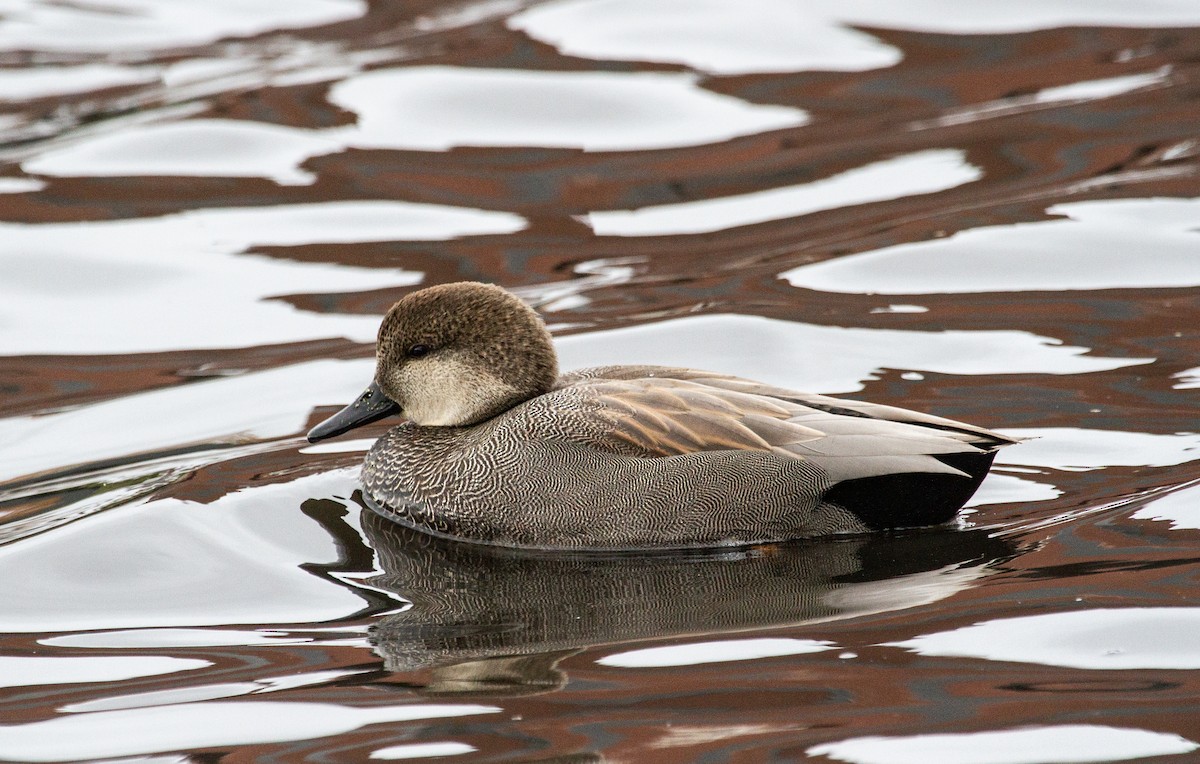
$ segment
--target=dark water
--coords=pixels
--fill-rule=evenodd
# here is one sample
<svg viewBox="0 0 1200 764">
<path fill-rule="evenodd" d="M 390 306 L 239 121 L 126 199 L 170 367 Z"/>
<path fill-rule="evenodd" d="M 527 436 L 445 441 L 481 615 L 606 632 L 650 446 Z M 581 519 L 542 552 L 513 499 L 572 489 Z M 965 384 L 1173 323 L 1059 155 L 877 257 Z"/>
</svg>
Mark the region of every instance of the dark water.
<svg viewBox="0 0 1200 764">
<path fill-rule="evenodd" d="M 0 729 L 0 760 L 341 761 L 435 757 L 464 762 L 929 762 L 1188 761 L 1200 755 L 1200 468 L 1200 9 L 1193 4 L 1005 3 L 742 3 L 522 2 L 70 3 L 15 1 L 0 9 Z M 411 288 L 466 278 L 510 286 L 540 308 L 558 334 L 564 367 L 623 361 L 689 365 L 904 406 L 1037 438 L 1007 450 L 961 523 L 952 528 L 704 555 L 541 557 L 441 543 L 392 526 L 360 508 L 355 470 L 379 424 L 355 439 L 310 448 L 299 436 L 368 381 L 378 316 Z"/>
</svg>

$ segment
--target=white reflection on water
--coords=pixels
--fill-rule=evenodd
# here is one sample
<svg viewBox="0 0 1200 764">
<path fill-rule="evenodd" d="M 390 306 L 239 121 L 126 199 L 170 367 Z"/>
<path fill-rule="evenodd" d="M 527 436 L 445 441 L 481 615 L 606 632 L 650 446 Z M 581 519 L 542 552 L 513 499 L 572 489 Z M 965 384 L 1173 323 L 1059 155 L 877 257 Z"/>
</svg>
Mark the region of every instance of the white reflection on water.
<svg viewBox="0 0 1200 764">
<path fill-rule="evenodd" d="M 439 742 L 405 744 L 378 749 L 370 754 L 370 759 L 381 760 L 397 760 L 419 758 L 443 757 L 464 754 L 477 750 L 474 746 L 464 743 L 452 741 Z"/>
<path fill-rule="evenodd" d="M 855 71 L 892 66 L 902 59 L 901 51 L 866 33 L 838 24 L 820 2 L 795 3 L 788 0 L 657 0 L 649 4 L 636 0 L 570 0 L 544 3 L 509 18 L 506 24 L 571 55 L 603 59 L 681 63 L 702 71 L 723 74 L 796 71 L 816 69 Z"/>
<path fill-rule="evenodd" d="M 112 510 L 0 549 L 0 579 L 22 583 L 0 588 L 0 632 L 36 632 L 257 623 L 293 623 L 331 620 L 357 612 L 365 602 L 344 586 L 318 578 L 298 566 L 307 563 L 335 562 L 339 555 L 333 539 L 319 525 L 298 513 L 299 504 L 311 496 L 346 495 L 355 488 L 354 473 L 338 472 L 297 479 L 291 482 L 242 489 L 205 506 L 169 499 Z"/>
<path fill-rule="evenodd" d="M 812 182 L 732 196 L 625 210 L 590 212 L 586 217 L 598 235 L 642 236 L 703 233 L 808 214 L 818 211 L 936 192 L 979 180 L 983 171 L 967 162 L 964 151 L 945 149 L 918 152 L 873 163 Z"/>
<path fill-rule="evenodd" d="M 217 56 L 224 52 L 236 57 L 200 57 L 155 63 L 61 65 L 0 69 L 0 100 L 14 101 L 92 92 L 117 86 L 143 86 L 136 97 L 142 99 L 151 94 L 169 92 L 170 101 L 177 104 L 218 94 L 267 87 L 283 87 L 336 80 L 361 72 L 365 66 L 392 59 L 395 52 L 385 49 L 348 50 L 342 43 L 288 38 L 284 44 L 277 40 L 273 44 L 207 51 Z M 72 139 L 80 134 L 111 130 L 127 122 L 127 118 L 112 117 L 70 133 Z M 140 114 L 142 119 L 163 119 L 165 111 Z M 136 121 L 140 115 L 130 115 Z"/>
<path fill-rule="evenodd" d="M 946 110 L 935 118 L 910 123 L 909 128 L 918 130 L 966 124 L 977 121 L 1033 111 L 1066 102 L 1095 100 L 1112 97 L 1148 87 L 1165 85 L 1172 70 L 1169 64 L 1151 72 L 1084 81 L 1042 89 L 1031 95 L 1018 95 Z"/>
<path fill-rule="evenodd" d="M 5 354 L 97 354 L 164 351 L 211 347 L 242 347 L 341 336 L 363 341 L 374 340 L 378 318 L 300 312 L 287 303 L 265 299 L 277 295 L 350 291 L 412 285 L 421 281 L 422 274 L 397 268 L 364 268 L 236 254 L 257 247 L 327 243 L 446 239 L 464 235 L 510 233 L 525 226 L 524 218 L 513 214 L 429 204 L 383 201 L 351 201 L 250 208 L 203 209 L 159 217 L 95 222 L 40 224 L 0 223 L 0 346 Z"/>
<path fill-rule="evenodd" d="M 1061 345 L 1058 341 L 1021 331 L 954 331 L 928 332 L 820 326 L 751 316 L 725 314 L 684 317 L 646 325 L 568 336 L 557 341 L 562 369 L 625 363 L 685 366 L 739 375 L 781 386 L 821 392 L 855 392 L 881 368 L 902 369 L 969 375 L 1028 373 L 1071 374 L 1108 370 L 1149 362 L 1154 359 L 1128 359 L 1085 356 L 1086 348 Z"/>
<path fill-rule="evenodd" d="M 290 0 L 286 3 L 270 0 L 107 0 L 101 3 L 68 3 L 49 0 L 4 0 L 0 5 L 0 50 L 36 50 L 86 52 L 121 51 L 199 45 L 230 36 L 248 36 L 279 29 L 291 29 L 327 24 L 359 17 L 365 13 L 368 4 L 362 0 Z"/>
<path fill-rule="evenodd" d="M 0 656 L 0 687 L 9 687 L 119 681 L 133 678 L 159 675 L 202 668 L 213 665 L 207 660 L 177 658 L 164 656 L 82 656 L 78 657 L 34 656 Z"/>
<path fill-rule="evenodd" d="M 293 637 L 284 632 L 269 630 L 203 629 L 175 628 L 143 628 L 135 629 L 68 634 L 40 639 L 39 644 L 62 647 L 117 649 L 172 648 L 187 647 L 284 645 L 309 643 L 313 641 L 311 637 Z"/>
<path fill-rule="evenodd" d="M 436 151 L 458 146 L 526 146 L 580 148 L 591 151 L 620 151 L 698 145 L 807 123 L 807 113 L 794 108 L 753 104 L 697 87 L 697 78 L 690 74 L 512 70 L 439 66 L 419 66 L 378 70 L 339 82 L 330 89 L 329 101 L 358 114 L 358 130 L 344 135 L 348 146 Z"/>
<path fill-rule="evenodd" d="M 13 177 L 4 177 L 0 179 L 0 194 L 30 193 L 42 190 L 46 187 L 45 181 L 35 178 Z"/>
<path fill-rule="evenodd" d="M 1200 669 L 1200 645 L 1194 637 L 1200 627 L 1200 608 L 1141 607 L 1118 609 L 1092 609 L 992 620 L 949 631 L 919 636 L 908 640 L 887 644 L 927 656 L 964 657 L 1101 670 L 1149 669 Z"/>
<path fill-rule="evenodd" d="M 23 69 L 0 69 L 0 101 L 21 101 L 55 95 L 90 92 L 118 86 L 143 84 L 157 80 L 159 75 L 156 67 L 134 67 L 105 64 L 86 64 L 75 66 L 45 66 Z"/>
<path fill-rule="evenodd" d="M 1040 90 L 1032 97 L 1039 102 L 1044 103 L 1079 100 L 1091 100 L 1111 97 L 1142 88 L 1163 83 L 1173 69 L 1168 65 L 1152 72 L 1084 81 Z"/>
<path fill-rule="evenodd" d="M 358 114 L 357 125 L 318 130 L 240 120 L 206 119 L 137 126 L 81 138 L 28 159 L 21 166 L 27 173 L 66 177 L 175 176 L 265 177 L 286 185 L 311 184 L 316 177 L 298 167 L 310 157 L 337 153 L 348 147 L 443 151 L 455 146 L 535 146 L 577 148 L 593 151 L 653 149 L 703 144 L 807 123 L 807 113 L 791 107 L 757 105 L 702 89 L 693 75 L 670 73 L 569 72 L 416 66 L 378 70 L 344 79 L 330 88 L 329 101 Z M 266 78 L 276 85 L 285 84 L 278 76 L 219 60 L 184 62 L 166 71 L 165 80 L 220 76 Z M 359 65 L 347 60 L 327 70 L 330 79 L 345 76 Z"/>
<path fill-rule="evenodd" d="M 806 754 L 857 764 L 1035 764 L 1042 764 L 1051 760 L 1064 764 L 1075 762 L 1105 762 L 1188 753 L 1200 747 L 1197 743 L 1178 735 L 1132 728 L 1122 728 L 1103 725 L 1055 725 L 1026 727 L 993 731 L 895 736 L 867 736 L 818 745 L 807 749 Z"/>
<path fill-rule="evenodd" d="M 568 54 L 599 59 L 672 62 L 719 74 L 808 70 L 812 69 L 854 71 L 891 66 L 901 60 L 902 51 L 852 27 L 875 27 L 966 34 L 1015 32 L 1066 26 L 1166 27 L 1200 25 L 1200 7 L 1192 0 L 1160 0 L 1154 3 L 1080 2 L 1073 0 L 1017 0 L 1005 3 L 965 3 L 952 0 L 912 0 L 900 4 L 891 0 L 809 0 L 803 3 L 773 0 L 657 0 L 652 5 L 636 0 L 561 0 L 540 5 L 510 18 L 507 24 Z"/>
<path fill-rule="evenodd" d="M 257 695 L 299 687 L 329 683 L 348 676 L 363 673 L 369 669 L 333 670 L 309 672 L 257 679 L 253 681 L 189 685 L 163 690 L 145 692 L 121 693 L 120 687 L 111 688 L 113 694 L 60 706 L 58 710 L 64 713 L 84 713 L 180 704 L 235 697 L 253 694 Z"/>
<path fill-rule="evenodd" d="M 757 638 L 753 639 L 723 640 L 645 648 L 611 654 L 597 660 L 598 664 L 609 666 L 629 668 L 665 667 L 749 660 L 782 656 L 814 653 L 835 649 L 835 645 L 826 641 L 788 638 Z"/>
<path fill-rule="evenodd" d="M 329 82 L 361 72 L 363 67 L 391 60 L 396 52 L 387 48 L 352 49 L 341 42 L 289 39 L 285 43 L 239 49 L 237 58 L 217 57 L 202 57 L 179 60 L 164 67 L 162 73 L 162 86 L 172 92 L 176 102 L 186 98 L 265 87 L 286 87 L 310 83 Z M 220 49 L 208 53 L 220 55 Z"/>
<path fill-rule="evenodd" d="M 1004 429 L 1004 434 L 1030 439 L 1000 451 L 996 461 L 1000 464 L 1038 466 L 1070 471 L 1087 471 L 1112 466 L 1171 466 L 1200 459 L 1200 433 L 1159 434 L 1063 427 L 1065 428 L 1046 428 Z"/>
<path fill-rule="evenodd" d="M 332 315 L 300 311 L 285 302 L 267 299 L 281 295 L 349 291 L 415 285 L 423 275 L 398 269 L 372 269 L 292 262 L 267 257 L 213 253 L 198 255 L 171 250 L 168 243 L 158 252 L 132 250 L 120 253 L 45 251 L 42 256 L 28 257 L 0 252 L 0 266 L 7 277 L 0 285 L 0 345 L 5 355 L 148 353 L 202 348 L 247 347 L 333 337 L 347 337 L 359 341 L 373 341 L 378 324 L 378 317 Z"/>
<path fill-rule="evenodd" d="M 1131 519 L 1146 519 L 1170 522 L 1171 529 L 1200 529 L 1200 486 L 1194 486 L 1186 489 L 1175 491 L 1163 497 L 1150 502 L 1131 515 Z"/>
<path fill-rule="evenodd" d="M 370 724 L 497 713 L 500 707 L 472 704 L 418 704 L 360 707 L 323 703 L 240 701 L 236 702 L 206 702 L 67 715 L 36 722 L 0 726 L 0 758 L 30 762 L 42 762 L 102 758 L 198 748 L 208 748 L 299 740 L 347 733 Z"/>
<path fill-rule="evenodd" d="M 44 153 L 23 163 L 21 168 L 28 173 L 55 176 L 176 176 L 265 177 L 284 185 L 301 185 L 313 183 L 315 176 L 297 167 L 309 157 L 337 152 L 343 148 L 341 143 L 316 131 L 242 120 L 198 119 L 174 123 L 128 127 L 118 132 L 104 134 Z"/>
<path fill-rule="evenodd" d="M 794 286 L 832 292 L 906 294 L 1082 290 L 1121 288 L 1182 287 L 1200 285 L 1200 235 L 1196 223 L 1200 218 L 1200 199 L 1151 198 L 1076 202 L 1053 205 L 1046 212 L 1067 219 L 970 229 L 942 239 L 900 245 L 796 268 L 779 275 Z"/>
<path fill-rule="evenodd" d="M 369 381 L 374 370 L 372 361 L 342 362 L 331 360 L 314 361 L 244 375 L 218 378 L 133 394 L 60 412 L 0 419 L 0 481 L 56 468 L 201 443 L 235 443 L 249 438 L 262 440 L 300 434 L 313 406 L 349 402 Z"/>
<path fill-rule="evenodd" d="M 1200 366 L 1172 375 L 1180 381 L 1173 385 L 1174 389 L 1193 389 L 1200 388 Z"/>
<path fill-rule="evenodd" d="M 469 753 L 476 750 L 475 746 L 449 740 L 444 742 L 409 742 L 405 745 L 390 746 L 371 752 L 371 759 L 395 760 L 402 759 L 421 759 L 448 756 L 457 756 L 462 753 Z"/>
<path fill-rule="evenodd" d="M 1006 474 L 1001 474 L 993 471 L 988 473 L 980 487 L 964 506 L 971 507 L 1007 503 L 1021 503 L 1053 500 L 1064 493 L 1054 485 Z"/>
</svg>

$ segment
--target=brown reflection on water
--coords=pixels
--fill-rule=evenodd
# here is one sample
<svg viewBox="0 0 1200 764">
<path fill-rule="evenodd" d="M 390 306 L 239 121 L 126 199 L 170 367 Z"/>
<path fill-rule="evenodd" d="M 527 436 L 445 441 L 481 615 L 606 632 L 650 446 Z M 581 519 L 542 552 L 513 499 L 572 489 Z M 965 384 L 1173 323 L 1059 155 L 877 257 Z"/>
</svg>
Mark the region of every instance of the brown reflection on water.
<svg viewBox="0 0 1200 764">
<path fill-rule="evenodd" d="M 359 511 L 349 476 L 333 494 L 288 498 L 291 521 L 243 553 L 269 555 L 276 542 L 316 533 L 333 551 L 300 565 L 301 575 L 358 598 L 341 616 L 322 621 L 179 624 L 198 633 L 263 632 L 277 640 L 250 644 L 121 646 L 113 628 L 0 632 L 0 658 L 169 657 L 209 661 L 205 668 L 107 681 L 59 681 L 0 688 L 4 726 L 85 717 L 88 711 L 195 703 L 283 701 L 365 707 L 465 702 L 496 706 L 498 713 L 375 724 L 306 740 L 198 745 L 182 752 L 196 761 L 359 761 L 388 746 L 455 741 L 477 749 L 447 760 L 577 762 L 797 761 L 814 745 L 856 737 L 1001 730 L 1032 725 L 1094 724 L 1179 735 L 1200 743 L 1194 711 L 1200 655 L 1185 655 L 1179 668 L 1082 669 L 1037 663 L 917 654 L 888 644 L 1001 619 L 1102 608 L 1196 608 L 1196 530 L 1129 516 L 1200 478 L 1194 453 L 1177 458 L 1083 470 L 1037 465 L 999 472 L 1055 487 L 1054 498 L 980 505 L 960 529 L 764 549 L 709 559 L 527 559 L 428 540 Z M 475 278 L 517 288 L 566 336 L 701 313 L 739 313 L 823 326 L 919 332 L 1011 330 L 1085 347 L 1096 357 L 1155 359 L 1151 363 L 1082 374 L 969 375 L 880 368 L 855 396 L 1003 428 L 1073 428 L 1166 436 L 1200 429 L 1196 389 L 1180 386 L 1180 374 L 1200 364 L 1200 293 L 1194 285 L 1054 291 L 900 295 L 839 294 L 792 287 L 778 275 L 792 268 L 977 228 L 1051 220 L 1050 205 L 1087 200 L 1200 196 L 1200 33 L 1195 29 L 1075 28 L 1008 34 L 957 35 L 878 29 L 870 33 L 904 52 L 896 66 L 860 72 L 804 72 L 700 77 L 702 88 L 753 103 L 805 109 L 811 123 L 699 146 L 608 152 L 532 147 L 460 147 L 441 152 L 356 147 L 306 159 L 311 185 L 282 185 L 261 177 L 46 177 L 44 190 L 0 195 L 0 223 L 44 224 L 156 217 L 188 210 L 385 199 L 513 212 L 529 221 L 524 231 L 436 240 L 257 246 L 253 253 L 281 262 L 421 271 L 424 284 Z M 157 83 L 1 103 L 0 177 L 19 177 L 21 162 L 91 132 L 120 135 L 130 115 L 156 123 L 199 118 L 246 120 L 314 130 L 352 127 L 357 116 L 327 101 L 329 85 L 352 70 L 428 64 L 558 71 L 681 72 L 676 65 L 597 61 L 566 55 L 506 27 L 500 5 L 478 20 L 432 25 L 458 6 L 373 1 L 362 19 L 182 49 L 111 54 L 2 52 L 0 66 L 18 71 L 49 63 L 121 62 L 164 66 L 201 56 L 250 63 L 244 75 L 173 88 Z M 307 452 L 297 437 L 337 401 L 304 400 L 287 435 L 259 436 L 249 424 L 225 436 L 141 444 L 126 453 L 0 481 L 0 550 L 56 549 L 56 539 L 157 500 L 177 500 L 179 517 L 204 521 L 232 497 L 354 466 L 363 452 Z M 0 416 L 36 424 L 95 403 L 325 359 L 367 359 L 371 344 L 332 335 L 267 346 L 186 347 L 151 353 L 12 354 L 0 347 Z M 637 236 L 595 235 L 584 215 L 724 197 L 814 182 L 888 159 L 930 150 L 958 150 L 981 179 L 929 193 L 826 209 L 708 232 Z M 725 640 L 823 641 L 830 650 L 695 665 L 621 666 L 611 658 L 631 651 Z M 375 316 L 415 286 L 272 295 L 268 298 L 309 314 Z M 1087 81 L 1159 73 L 1159 80 L 1132 91 L 1090 100 L 1037 100 L 1039 91 Z M 163 551 L 149 547 L 111 563 L 123 587 L 145 585 L 136 572 Z M 70 592 L 24 601 L 23 613 L 69 607 Z M 321 67 L 350 67 L 295 85 L 272 77 Z M 43 591 L 10 570 L 9 591 Z M 287 58 L 313 44 L 328 46 L 309 60 Z M 895 303 L 921 305 L 925 312 L 879 312 Z M 144 630 L 160 625 L 148 600 Z"/>
</svg>

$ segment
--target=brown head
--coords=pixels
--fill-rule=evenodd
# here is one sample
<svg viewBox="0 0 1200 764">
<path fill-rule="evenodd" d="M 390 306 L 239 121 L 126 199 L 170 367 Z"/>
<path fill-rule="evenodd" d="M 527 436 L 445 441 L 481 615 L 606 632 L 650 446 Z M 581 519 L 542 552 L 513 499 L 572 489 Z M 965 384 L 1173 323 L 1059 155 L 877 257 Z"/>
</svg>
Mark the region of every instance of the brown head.
<svg viewBox="0 0 1200 764">
<path fill-rule="evenodd" d="M 421 426 L 464 426 L 479 423 L 553 388 L 558 375 L 556 355 L 548 332 L 539 316 L 515 296 L 497 286 L 473 282 L 461 282 L 426 288 L 405 296 L 389 310 L 380 328 L 376 349 L 377 361 L 374 383 L 357 401 L 308 433 L 310 441 L 320 440 L 393 413 L 400 413 Z"/>
</svg>

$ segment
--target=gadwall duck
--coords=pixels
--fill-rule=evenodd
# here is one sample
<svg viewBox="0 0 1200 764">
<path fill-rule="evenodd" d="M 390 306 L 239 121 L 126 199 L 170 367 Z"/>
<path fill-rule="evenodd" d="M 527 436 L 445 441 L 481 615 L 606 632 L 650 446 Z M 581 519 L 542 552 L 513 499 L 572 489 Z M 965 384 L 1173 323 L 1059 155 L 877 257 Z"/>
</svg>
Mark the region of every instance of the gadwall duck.
<svg viewBox="0 0 1200 764">
<path fill-rule="evenodd" d="M 1015 440 L 979 427 L 898 408 L 791 391 L 727 375 L 661 366 L 607 366 L 559 374 L 551 337 L 538 315 L 514 295 L 494 285 L 454 282 L 409 293 L 391 308 L 378 331 L 376 379 L 358 399 L 309 432 L 313 443 L 398 413 L 410 420 L 390 429 L 366 454 L 361 480 L 371 507 L 398 522 L 438 535 L 494 545 L 539 548 L 611 549 L 709 547 L 938 524 L 951 520 L 984 479 L 997 449 Z"/>
</svg>

